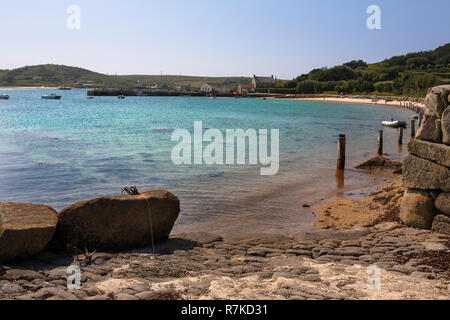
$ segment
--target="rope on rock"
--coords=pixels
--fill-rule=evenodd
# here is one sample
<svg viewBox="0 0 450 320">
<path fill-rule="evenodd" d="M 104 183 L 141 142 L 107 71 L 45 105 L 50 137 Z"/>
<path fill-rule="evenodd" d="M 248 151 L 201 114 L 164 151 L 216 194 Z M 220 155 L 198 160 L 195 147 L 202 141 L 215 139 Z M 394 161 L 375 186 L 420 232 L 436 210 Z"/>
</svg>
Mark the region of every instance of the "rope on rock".
<svg viewBox="0 0 450 320">
<path fill-rule="evenodd" d="M 150 203 L 147 197 L 146 199 L 148 207 L 149 216 L 150 228 L 151 239 L 152 247 L 153 254 L 155 254 L 155 247 L 154 242 L 153 227 Z M 136 195 L 140 195 L 140 193 L 135 185 L 130 187 L 126 187 L 122 189 L 122 196 L 125 192 L 126 193 L 129 195 L 135 196 Z"/>
</svg>

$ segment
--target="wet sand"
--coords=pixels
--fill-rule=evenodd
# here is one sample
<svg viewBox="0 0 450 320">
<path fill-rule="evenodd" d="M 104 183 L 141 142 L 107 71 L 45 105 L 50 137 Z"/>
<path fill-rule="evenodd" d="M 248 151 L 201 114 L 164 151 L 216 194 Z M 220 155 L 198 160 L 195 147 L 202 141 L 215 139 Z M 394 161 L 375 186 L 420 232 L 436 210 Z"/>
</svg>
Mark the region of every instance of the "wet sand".
<svg viewBox="0 0 450 320">
<path fill-rule="evenodd" d="M 219 203 L 214 206 L 215 216 L 209 218 L 204 216 L 197 218 L 186 216 L 181 216 L 174 227 L 173 233 L 206 232 L 212 232 L 220 235 L 241 234 L 256 232 L 280 234 L 284 235 L 318 230 L 314 223 L 318 217 L 318 213 L 321 207 L 332 202 L 337 198 L 348 197 L 364 198 L 381 186 L 388 184 L 399 176 L 394 174 L 358 170 L 349 168 L 344 175 L 335 175 L 318 177 L 313 180 L 302 181 L 295 184 L 288 184 L 278 189 L 256 193 L 232 201 L 228 200 L 223 203 Z"/>
</svg>

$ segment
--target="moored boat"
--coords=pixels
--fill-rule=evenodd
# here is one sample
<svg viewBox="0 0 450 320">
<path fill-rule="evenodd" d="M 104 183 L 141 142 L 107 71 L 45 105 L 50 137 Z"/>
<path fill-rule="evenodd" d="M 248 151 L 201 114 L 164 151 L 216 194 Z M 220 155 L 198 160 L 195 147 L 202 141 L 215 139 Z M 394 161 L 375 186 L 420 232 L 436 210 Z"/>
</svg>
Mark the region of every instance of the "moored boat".
<svg viewBox="0 0 450 320">
<path fill-rule="evenodd" d="M 58 88 L 60 90 L 64 90 L 69 91 L 67 90 L 72 90 L 72 88 L 70 87 L 63 86 Z"/>
<path fill-rule="evenodd" d="M 57 100 L 61 99 L 62 97 L 58 95 L 54 94 L 49 94 L 51 95 L 44 95 L 43 94 L 42 99 Z"/>
<path fill-rule="evenodd" d="M 125 99 L 125 96 L 123 95 L 118 95 L 117 98 L 120 99 Z"/>
<path fill-rule="evenodd" d="M 9 95 L 3 94 L 0 95 L 0 100 L 8 100 L 9 99 Z"/>
<path fill-rule="evenodd" d="M 401 128 L 399 127 L 405 128 L 407 127 L 407 123 L 406 121 L 394 120 L 392 118 L 388 121 L 383 121 L 382 124 L 383 126 L 397 128 Z"/>
</svg>

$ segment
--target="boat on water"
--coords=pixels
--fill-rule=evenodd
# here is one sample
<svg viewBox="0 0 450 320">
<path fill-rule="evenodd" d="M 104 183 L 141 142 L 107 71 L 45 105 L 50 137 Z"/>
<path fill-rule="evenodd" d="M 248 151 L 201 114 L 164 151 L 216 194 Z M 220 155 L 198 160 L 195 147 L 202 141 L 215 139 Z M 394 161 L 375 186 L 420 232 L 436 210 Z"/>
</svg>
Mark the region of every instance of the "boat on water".
<svg viewBox="0 0 450 320">
<path fill-rule="evenodd" d="M 0 95 L 0 100 L 8 100 L 9 99 L 9 95 L 3 94 Z"/>
<path fill-rule="evenodd" d="M 51 95 L 44 95 L 43 94 L 42 99 L 54 100 L 58 100 L 62 98 L 62 96 L 54 94 L 49 94 Z"/>
<path fill-rule="evenodd" d="M 68 91 L 73 89 L 71 87 L 61 86 L 63 87 L 59 87 L 58 90 L 65 90 Z"/>
<path fill-rule="evenodd" d="M 118 95 L 117 98 L 120 99 L 125 99 L 125 96 L 123 95 Z"/>
<path fill-rule="evenodd" d="M 391 117 L 389 121 L 383 121 L 382 124 L 383 126 L 397 128 L 405 128 L 407 127 L 407 123 L 408 122 L 399 120 L 395 120 L 392 118 Z"/>
<path fill-rule="evenodd" d="M 91 96 L 90 96 L 86 98 L 89 100 L 91 100 L 95 98 Z"/>
</svg>

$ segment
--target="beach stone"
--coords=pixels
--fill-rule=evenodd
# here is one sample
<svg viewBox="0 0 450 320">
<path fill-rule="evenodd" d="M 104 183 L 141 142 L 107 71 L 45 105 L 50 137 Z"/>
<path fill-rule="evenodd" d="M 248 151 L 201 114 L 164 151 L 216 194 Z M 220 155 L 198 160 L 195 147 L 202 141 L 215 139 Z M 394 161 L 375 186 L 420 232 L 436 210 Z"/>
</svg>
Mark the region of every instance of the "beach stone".
<svg viewBox="0 0 450 320">
<path fill-rule="evenodd" d="M 411 227 L 419 228 L 424 229 L 431 229 L 433 221 L 434 215 L 434 203 L 432 198 L 428 192 L 426 191 L 414 189 L 408 189 L 405 193 L 404 197 L 401 204 L 400 214 L 399 216 L 402 222 L 407 225 Z"/>
<path fill-rule="evenodd" d="M 201 244 L 208 244 L 216 242 L 220 242 L 223 240 L 221 236 L 205 232 L 199 232 L 195 233 L 192 233 L 188 234 L 176 235 L 180 238 L 184 240 L 192 241 Z"/>
<path fill-rule="evenodd" d="M 450 145 L 450 107 L 447 107 L 442 116 L 441 123 L 441 127 L 443 135 L 443 143 L 449 145 Z"/>
<path fill-rule="evenodd" d="M 421 140 L 412 140 L 408 145 L 408 149 L 409 153 L 423 159 L 431 160 L 437 163 L 445 166 L 450 167 L 450 146 L 445 145 L 436 143 L 429 142 Z"/>
<path fill-rule="evenodd" d="M 422 159 L 413 155 L 409 155 L 404 161 L 403 174 L 403 186 L 407 188 L 427 190 L 442 190 L 445 192 L 450 192 L 450 170 L 448 167 L 441 165 L 429 160 Z"/>
<path fill-rule="evenodd" d="M 21 286 L 16 283 L 7 281 L 0 281 L 0 291 L 1 293 L 5 293 L 8 295 L 14 295 L 23 294 L 25 291 Z"/>
<path fill-rule="evenodd" d="M 179 199 L 169 192 L 162 190 L 144 192 L 136 196 L 125 195 L 121 196 L 109 196 L 78 202 L 67 207 L 58 213 L 58 222 L 54 236 L 49 246 L 49 250 L 56 251 L 72 250 L 73 246 L 81 249 L 115 251 L 145 247 L 152 244 L 151 230 L 153 230 L 153 242 L 167 240 L 180 211 L 180 204 Z M 151 221 L 154 228 L 150 228 L 150 217 L 149 212 L 151 212 Z"/>
<path fill-rule="evenodd" d="M 39 300 L 49 299 L 60 300 L 79 300 L 79 298 L 65 289 L 57 287 L 52 287 L 54 288 L 42 288 L 32 295 L 33 298 Z"/>
<path fill-rule="evenodd" d="M 437 233 L 444 234 L 450 236 L 450 217 L 449 217 L 445 215 L 437 215 L 434 219 L 432 226 L 432 231 L 433 231 Z"/>
<path fill-rule="evenodd" d="M 448 216 L 450 216 L 450 193 L 441 193 L 436 199 L 435 204 L 436 208 L 442 213 Z"/>
<path fill-rule="evenodd" d="M 0 203 L 0 262 L 7 263 L 15 262 L 35 256 L 42 252 L 47 245 L 54 233 L 57 222 L 57 212 L 48 206 L 22 203 Z"/>
</svg>

